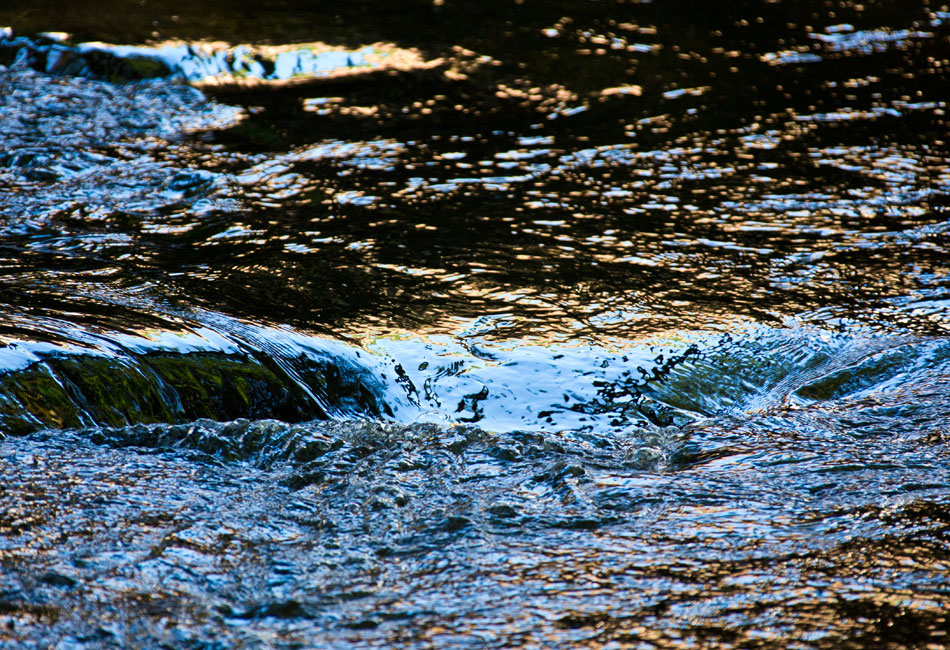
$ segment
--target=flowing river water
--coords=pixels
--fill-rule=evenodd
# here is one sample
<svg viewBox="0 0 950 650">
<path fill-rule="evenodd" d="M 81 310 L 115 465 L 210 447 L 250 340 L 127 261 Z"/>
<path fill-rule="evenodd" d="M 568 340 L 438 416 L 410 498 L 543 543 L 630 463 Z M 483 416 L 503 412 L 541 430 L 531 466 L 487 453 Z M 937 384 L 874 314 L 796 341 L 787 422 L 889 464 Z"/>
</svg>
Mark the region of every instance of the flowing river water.
<svg viewBox="0 0 950 650">
<path fill-rule="evenodd" d="M 950 635 L 950 157 L 947 111 L 950 65 L 950 8 L 936 0 L 763 0 L 271 2 L 180 0 L 8 0 L 0 10 L 0 169 L 0 648 L 946 648 Z"/>
</svg>

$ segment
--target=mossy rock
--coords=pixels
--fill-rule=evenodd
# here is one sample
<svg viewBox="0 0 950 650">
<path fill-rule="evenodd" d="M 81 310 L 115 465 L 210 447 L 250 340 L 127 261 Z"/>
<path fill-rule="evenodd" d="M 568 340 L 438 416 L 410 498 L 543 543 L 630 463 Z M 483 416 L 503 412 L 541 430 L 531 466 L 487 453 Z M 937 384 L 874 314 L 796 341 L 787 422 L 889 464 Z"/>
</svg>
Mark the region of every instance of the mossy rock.
<svg viewBox="0 0 950 650">
<path fill-rule="evenodd" d="M 153 353 L 120 359 L 85 355 L 53 357 L 0 378 L 0 433 L 22 435 L 44 427 L 65 428 L 90 425 L 119 426 L 136 423 L 177 422 L 206 418 L 221 420 L 274 417 L 290 420 L 327 416 L 319 406 L 311 403 L 300 388 L 251 358 L 235 358 L 213 353 Z"/>
<path fill-rule="evenodd" d="M 0 377 L 0 434 L 24 435 L 43 427 L 67 428 L 89 423 L 72 400 L 64 387 L 45 364 L 40 363 L 23 370 Z"/>
</svg>

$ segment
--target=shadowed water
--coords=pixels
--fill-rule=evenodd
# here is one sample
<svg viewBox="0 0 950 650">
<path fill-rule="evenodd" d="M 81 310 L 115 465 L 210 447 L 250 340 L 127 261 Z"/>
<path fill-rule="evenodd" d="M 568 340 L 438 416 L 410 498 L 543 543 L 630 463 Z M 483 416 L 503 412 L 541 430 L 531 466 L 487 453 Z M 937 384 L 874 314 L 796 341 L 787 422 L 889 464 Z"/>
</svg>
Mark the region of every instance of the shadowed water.
<svg viewBox="0 0 950 650">
<path fill-rule="evenodd" d="M 232 3 L 229 11 L 168 0 L 129 7 L 117 0 L 68 7 L 36 0 L 0 7 L 0 108 L 0 645 L 18 647 L 940 648 L 947 644 L 948 398 L 950 387 L 946 101 L 950 8 L 929 3 L 687 2 L 414 3 Z"/>
</svg>

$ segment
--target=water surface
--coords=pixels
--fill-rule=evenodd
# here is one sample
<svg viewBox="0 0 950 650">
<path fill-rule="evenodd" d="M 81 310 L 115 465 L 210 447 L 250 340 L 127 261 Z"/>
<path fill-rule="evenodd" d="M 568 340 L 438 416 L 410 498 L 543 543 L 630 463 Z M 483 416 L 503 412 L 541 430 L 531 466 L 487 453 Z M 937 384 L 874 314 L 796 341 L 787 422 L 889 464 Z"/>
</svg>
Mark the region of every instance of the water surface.
<svg viewBox="0 0 950 650">
<path fill-rule="evenodd" d="M 447 2 L 378 5 L 233 2 L 226 13 L 192 3 L 11 3 L 0 19 L 0 256 L 0 494 L 0 640 L 12 647 L 863 647 L 943 647 L 947 632 L 948 412 L 950 391 L 947 88 L 950 8 L 929 3 L 697 2 Z"/>
</svg>

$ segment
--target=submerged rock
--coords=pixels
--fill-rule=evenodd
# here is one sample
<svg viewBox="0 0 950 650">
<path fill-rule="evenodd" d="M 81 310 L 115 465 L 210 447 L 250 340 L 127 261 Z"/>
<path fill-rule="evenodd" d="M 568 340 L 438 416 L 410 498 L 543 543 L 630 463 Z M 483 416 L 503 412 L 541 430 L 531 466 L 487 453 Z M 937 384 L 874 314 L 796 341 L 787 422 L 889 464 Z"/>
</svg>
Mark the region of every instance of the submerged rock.
<svg viewBox="0 0 950 650">
<path fill-rule="evenodd" d="M 334 353 L 304 355 L 284 359 L 247 350 L 218 351 L 208 350 L 128 349 L 110 354 L 69 352 L 54 346 L 16 344 L 0 351 L 7 372 L 0 376 L 0 433 L 21 435 L 42 427 L 117 426 L 136 423 L 188 421 L 203 417 L 221 420 L 274 417 L 294 421 L 344 414 L 377 417 L 392 413 L 371 370 Z"/>
</svg>

